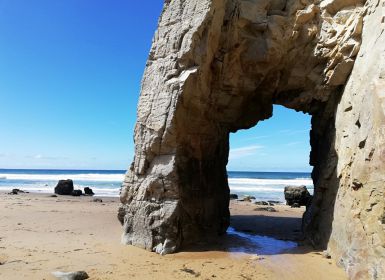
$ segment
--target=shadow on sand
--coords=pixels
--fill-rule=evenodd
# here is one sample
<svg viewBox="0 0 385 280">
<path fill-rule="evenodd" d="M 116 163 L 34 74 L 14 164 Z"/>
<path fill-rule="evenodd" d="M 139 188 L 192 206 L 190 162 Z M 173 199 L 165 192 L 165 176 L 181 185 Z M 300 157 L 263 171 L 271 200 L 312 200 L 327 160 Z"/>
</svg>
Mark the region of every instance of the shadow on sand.
<svg viewBox="0 0 385 280">
<path fill-rule="evenodd" d="M 233 253 L 240 253 L 254 255 L 274 255 L 287 253 L 302 254 L 309 252 L 316 252 L 317 250 L 303 244 L 304 239 L 301 229 L 302 218 L 292 217 L 280 217 L 257 215 L 233 215 L 231 218 L 231 223 L 226 235 L 220 236 L 214 240 L 203 241 L 194 245 L 187 246 L 181 251 L 190 252 L 196 252 L 215 251 Z"/>
</svg>

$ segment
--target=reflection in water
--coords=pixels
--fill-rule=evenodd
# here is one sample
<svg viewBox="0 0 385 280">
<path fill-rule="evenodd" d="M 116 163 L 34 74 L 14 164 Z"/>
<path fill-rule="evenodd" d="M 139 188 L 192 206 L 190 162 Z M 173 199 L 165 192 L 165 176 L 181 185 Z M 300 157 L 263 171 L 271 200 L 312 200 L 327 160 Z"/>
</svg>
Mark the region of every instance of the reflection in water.
<svg viewBox="0 0 385 280">
<path fill-rule="evenodd" d="M 281 253 L 288 250 L 293 249 L 297 247 L 297 242 L 279 240 L 269 237 L 257 235 L 250 234 L 238 231 L 231 227 L 228 227 L 227 233 L 229 236 L 239 238 L 242 242 L 236 245 L 232 245 L 228 247 L 229 252 L 243 253 L 247 253 L 265 255 L 272 255 Z"/>
</svg>

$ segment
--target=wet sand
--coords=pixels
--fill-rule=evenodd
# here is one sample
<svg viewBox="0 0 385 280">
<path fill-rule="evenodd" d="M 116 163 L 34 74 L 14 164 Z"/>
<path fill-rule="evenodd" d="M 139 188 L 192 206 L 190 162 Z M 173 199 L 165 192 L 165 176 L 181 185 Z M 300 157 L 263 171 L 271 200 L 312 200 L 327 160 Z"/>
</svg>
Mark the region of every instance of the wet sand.
<svg viewBox="0 0 385 280">
<path fill-rule="evenodd" d="M 177 254 L 162 256 L 134 247 L 120 244 L 121 227 L 116 217 L 118 198 L 102 198 L 103 202 L 92 202 L 92 197 L 50 197 L 46 194 L 30 194 L 8 195 L 0 192 L 0 279 L 56 279 L 51 275 L 51 271 L 68 271 L 85 270 L 92 279 L 297 279 L 346 279 L 344 272 L 330 260 L 322 257 L 320 253 L 306 246 L 291 248 L 294 243 L 277 240 L 272 238 L 296 240 L 301 239 L 300 228 L 300 219 L 304 209 L 295 209 L 285 206 L 275 206 L 278 212 L 255 211 L 258 206 L 248 202 L 232 201 L 230 206 L 232 215 L 231 221 L 232 233 L 211 243 L 204 242 Z M 286 250 L 278 252 L 277 245 Z M 268 237 L 255 236 L 255 234 L 264 235 Z"/>
</svg>

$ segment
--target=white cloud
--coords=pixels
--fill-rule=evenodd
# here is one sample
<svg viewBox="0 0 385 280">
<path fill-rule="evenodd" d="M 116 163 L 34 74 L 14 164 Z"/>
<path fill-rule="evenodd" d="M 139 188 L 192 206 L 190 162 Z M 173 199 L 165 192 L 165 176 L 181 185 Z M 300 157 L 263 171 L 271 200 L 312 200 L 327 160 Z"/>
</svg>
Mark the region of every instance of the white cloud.
<svg viewBox="0 0 385 280">
<path fill-rule="evenodd" d="M 240 158 L 256 154 L 257 151 L 263 148 L 263 146 L 259 145 L 251 145 L 253 146 L 248 146 L 232 149 L 230 150 L 229 157 L 230 161 L 232 159 Z"/>
<path fill-rule="evenodd" d="M 26 156 L 26 158 L 40 160 L 65 160 L 69 158 L 62 156 L 46 156 L 39 154 L 35 154 L 37 155 L 32 155 Z"/>
</svg>

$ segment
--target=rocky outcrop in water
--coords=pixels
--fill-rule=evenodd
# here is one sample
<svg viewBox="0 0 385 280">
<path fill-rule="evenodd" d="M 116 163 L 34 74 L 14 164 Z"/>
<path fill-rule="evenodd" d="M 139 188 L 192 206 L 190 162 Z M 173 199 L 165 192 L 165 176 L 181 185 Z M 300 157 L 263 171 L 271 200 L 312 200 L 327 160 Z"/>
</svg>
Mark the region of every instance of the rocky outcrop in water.
<svg viewBox="0 0 385 280">
<path fill-rule="evenodd" d="M 260 121 L 271 117 L 273 104 L 279 104 L 312 115 L 311 148 L 310 162 L 314 167 L 312 175 L 315 187 L 313 200 L 304 217 L 303 223 L 306 236 L 316 247 L 327 248 L 331 256 L 355 279 L 379 279 L 385 275 L 385 202 L 384 198 L 385 140 L 384 126 L 385 48 L 383 1 L 339 0 L 305 1 L 293 0 L 175 0 L 165 2 L 144 75 L 135 130 L 135 158 L 125 177 L 121 193 L 121 204 L 118 216 L 124 227 L 123 242 L 164 254 L 174 252 L 189 242 L 224 233 L 229 225 L 229 193 L 226 171 L 229 148 L 229 133 L 252 127 Z"/>
</svg>

